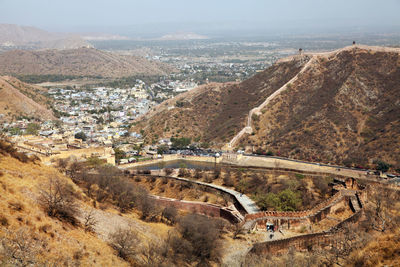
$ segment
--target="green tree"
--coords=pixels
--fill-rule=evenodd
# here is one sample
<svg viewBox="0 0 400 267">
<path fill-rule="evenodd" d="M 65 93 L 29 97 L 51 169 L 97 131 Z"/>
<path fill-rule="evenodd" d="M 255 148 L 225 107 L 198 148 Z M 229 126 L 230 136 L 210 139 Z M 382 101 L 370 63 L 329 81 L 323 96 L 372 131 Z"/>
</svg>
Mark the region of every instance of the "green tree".
<svg viewBox="0 0 400 267">
<path fill-rule="evenodd" d="M 375 159 L 374 164 L 376 164 L 376 165 L 375 169 L 379 171 L 386 172 L 390 169 L 391 165 L 381 160 L 376 160 Z"/>
<path fill-rule="evenodd" d="M 82 141 L 86 141 L 87 137 L 85 133 L 83 132 L 79 132 L 75 134 L 75 138 L 77 139 L 81 139 Z"/>
<path fill-rule="evenodd" d="M 289 189 L 287 189 L 279 193 L 280 205 L 280 210 L 285 211 L 295 211 L 298 209 L 302 202 L 300 196 L 299 198 L 299 194 Z"/>
<path fill-rule="evenodd" d="M 93 157 L 95 156 L 87 158 L 86 163 L 89 165 L 87 166 L 94 167 L 98 167 L 104 164 L 104 163 L 105 162 L 98 157 Z"/>
<path fill-rule="evenodd" d="M 21 135 L 21 129 L 14 127 L 15 128 L 11 128 L 7 131 L 12 135 Z"/>
<path fill-rule="evenodd" d="M 126 153 L 122 150 L 119 148 L 114 148 L 115 156 L 115 160 L 118 162 L 120 162 L 120 160 L 126 157 Z"/>
<path fill-rule="evenodd" d="M 263 194 L 259 194 L 254 197 L 257 205 L 263 210 L 273 209 L 279 211 L 295 211 L 299 208 L 302 203 L 302 201 L 298 193 L 294 192 L 289 189 L 287 189 L 277 194 L 271 193 Z"/>
<path fill-rule="evenodd" d="M 183 137 L 179 138 L 176 138 L 172 137 L 171 139 L 172 145 L 173 147 L 178 148 L 186 148 L 189 144 L 190 146 L 191 141 L 191 140 L 192 139 Z"/>
<path fill-rule="evenodd" d="M 169 149 L 167 145 L 162 145 L 157 148 L 157 153 L 161 155 L 165 153 Z"/>
<path fill-rule="evenodd" d="M 38 133 L 40 129 L 40 125 L 36 123 L 29 123 L 26 128 L 25 133 L 28 135 L 38 135 Z"/>
</svg>

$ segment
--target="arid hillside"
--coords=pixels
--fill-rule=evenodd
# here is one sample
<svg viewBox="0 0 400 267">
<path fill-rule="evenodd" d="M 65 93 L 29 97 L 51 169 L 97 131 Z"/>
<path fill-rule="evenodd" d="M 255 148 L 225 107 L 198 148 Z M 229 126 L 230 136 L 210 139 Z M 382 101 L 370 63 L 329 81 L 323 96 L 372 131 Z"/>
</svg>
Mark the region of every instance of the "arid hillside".
<svg viewBox="0 0 400 267">
<path fill-rule="evenodd" d="M 94 265 L 109 266 L 128 266 L 128 264 L 118 257 L 110 246 L 103 240 L 89 231 L 85 231 L 82 227 L 78 227 L 68 222 L 49 216 L 39 203 L 41 192 L 50 179 L 57 178 L 68 186 L 71 191 L 84 202 L 84 196 L 77 186 L 55 169 L 43 166 L 37 161 L 32 161 L 21 155 L 10 156 L 3 150 L 0 154 L 0 266 L 43 266 L 47 265 L 54 266 L 75 266 L 79 265 L 88 266 Z"/>
<path fill-rule="evenodd" d="M 30 49 L 71 49 L 83 47 L 91 47 L 91 45 L 80 37 L 76 35 L 66 34 L 61 34 L 51 33 L 38 28 L 27 26 L 23 26 L 12 24 L 0 24 L 0 47 L 2 46 L 6 48 L 18 47 L 22 47 Z"/>
<path fill-rule="evenodd" d="M 133 56 L 124 56 L 99 50 L 88 48 L 78 48 L 80 49 L 60 50 L 28 51 L 20 50 L 14 50 L 0 54 L 0 73 L 10 75 L 61 75 L 103 77 L 112 77 L 112 78 L 129 76 L 141 74 L 150 75 L 164 74 L 172 71 L 173 68 L 165 64 L 148 61 L 147 59 Z"/>
<path fill-rule="evenodd" d="M 220 84 L 212 83 L 205 85 L 199 87 L 165 102 L 156 107 L 155 110 L 138 120 L 132 131 L 143 132 L 148 142 L 159 137 L 175 137 L 182 136 L 187 137 L 204 142 L 213 142 L 220 145 L 226 143 L 245 125 L 248 112 L 255 106 L 259 105 L 271 94 L 287 82 L 299 72 L 305 60 L 294 60 L 284 63 L 275 65 L 247 80 L 241 83 L 232 83 Z"/>
<path fill-rule="evenodd" d="M 344 49 L 334 53 L 314 56 L 311 63 L 285 91 L 273 99 L 252 121 L 253 134 L 242 139 L 241 146 L 252 145 L 260 151 L 271 151 L 282 156 L 306 160 L 328 162 L 353 166 L 366 166 L 379 159 L 393 164 L 395 168 L 400 168 L 400 55 L 396 50 L 390 51 L 384 51 L 377 48 L 358 47 Z"/>
<path fill-rule="evenodd" d="M 217 147 L 221 147 L 228 142 L 246 126 L 251 126 L 252 133 L 239 136 L 233 147 L 252 148 L 260 153 L 269 151 L 278 155 L 305 160 L 327 162 L 352 166 L 366 166 L 376 160 L 383 160 L 400 169 L 400 59 L 398 50 L 376 47 L 354 46 L 341 49 L 333 52 L 298 56 L 281 60 L 263 72 L 239 84 L 209 84 L 177 97 L 158 106 L 155 111 L 138 120 L 132 130 L 143 133 L 148 143 L 160 137 L 192 137 L 192 140 L 212 143 Z M 257 107 L 251 116 L 250 125 L 248 125 L 249 111 Z M 260 106 L 269 96 L 270 98 L 266 105 Z M 279 92 L 273 95 L 279 88 Z"/>
<path fill-rule="evenodd" d="M 0 114 L 4 114 L 6 118 L 10 119 L 14 117 L 23 116 L 33 117 L 37 119 L 41 119 L 45 120 L 50 119 L 56 119 L 50 109 L 50 103 L 48 99 L 41 94 L 45 89 L 38 86 L 35 86 L 24 83 L 15 78 L 7 76 L 0 76 Z"/>
<path fill-rule="evenodd" d="M 116 168 L 95 160 L 80 162 L 69 159 L 59 160 L 56 164 L 57 168 L 43 164 L 37 156 L 32 156 L 19 152 L 5 140 L 0 138 L 0 266 L 198 266 L 206 261 L 207 266 L 217 266 L 224 252 L 221 248 L 223 242 L 233 242 L 230 232 L 232 227 L 226 220 L 180 211 L 172 206 L 162 206 L 142 187 L 132 182 L 132 179 Z"/>
</svg>

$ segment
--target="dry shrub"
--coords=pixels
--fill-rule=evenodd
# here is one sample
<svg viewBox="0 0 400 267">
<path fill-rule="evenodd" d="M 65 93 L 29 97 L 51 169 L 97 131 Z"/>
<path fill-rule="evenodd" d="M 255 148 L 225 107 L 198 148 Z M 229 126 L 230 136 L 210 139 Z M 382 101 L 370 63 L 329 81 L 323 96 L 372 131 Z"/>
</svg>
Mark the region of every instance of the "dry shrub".
<svg viewBox="0 0 400 267">
<path fill-rule="evenodd" d="M 162 213 L 162 217 L 166 219 L 170 224 L 175 224 L 177 219 L 178 213 L 177 209 L 173 206 L 165 207 Z"/>
<path fill-rule="evenodd" d="M 198 258 L 201 262 L 214 261 L 219 261 L 221 256 L 220 243 L 219 241 L 221 232 L 221 225 L 220 221 L 206 217 L 206 216 L 195 214 L 189 214 L 180 219 L 178 226 L 178 229 L 182 237 L 174 241 L 174 250 L 176 254 L 182 254 L 188 258 Z"/>
<path fill-rule="evenodd" d="M 223 178 L 223 183 L 225 186 L 232 187 L 234 184 L 234 182 L 230 174 L 229 175 L 228 173 L 224 175 Z"/>
<path fill-rule="evenodd" d="M 157 217 L 159 216 L 161 212 L 159 208 L 159 206 L 157 206 L 155 200 L 151 198 L 146 194 L 147 195 L 142 195 L 139 201 L 139 209 L 141 210 L 142 214 L 141 218 L 148 221 L 157 221 Z"/>
<path fill-rule="evenodd" d="M 7 218 L 3 215 L 0 215 L 0 225 L 7 227 L 9 226 L 9 222 Z"/>
<path fill-rule="evenodd" d="M 18 160 L 23 163 L 26 163 L 30 161 L 30 159 L 25 153 L 13 151 L 10 155 Z"/>
<path fill-rule="evenodd" d="M 98 222 L 95 218 L 95 214 L 93 208 L 91 211 L 85 214 L 84 219 L 84 228 L 85 232 L 94 232 L 94 228 L 97 224 Z"/>
<path fill-rule="evenodd" d="M 82 259 L 84 255 L 82 251 L 83 250 L 78 250 L 74 252 L 73 255 L 73 259 L 78 261 L 82 260 Z"/>
<path fill-rule="evenodd" d="M 65 182 L 58 178 L 51 178 L 48 182 L 43 188 L 40 188 L 40 194 L 39 201 L 49 216 L 57 218 L 61 220 L 69 222 L 74 225 L 78 225 L 78 221 L 76 218 L 79 212 L 78 207 L 75 201 L 75 192 L 71 185 Z"/>
<path fill-rule="evenodd" d="M 10 231 L 6 231 L 4 236 L 0 238 L 0 259 L 2 259 L 1 263 L 5 266 L 37 266 L 42 265 L 38 262 L 38 258 L 42 252 L 42 248 L 45 248 L 46 246 L 45 242 L 36 235 L 26 228 L 22 228 L 15 232 Z"/>
<path fill-rule="evenodd" d="M 9 202 L 8 205 L 9 203 L 9 208 L 15 211 L 19 211 L 19 212 L 24 210 L 24 205 L 20 202 Z"/>
<path fill-rule="evenodd" d="M 41 225 L 39 228 L 39 231 L 44 233 L 48 233 L 52 228 L 53 227 L 49 224 L 43 224 L 45 225 Z"/>
<path fill-rule="evenodd" d="M 9 154 L 10 154 L 16 151 L 16 150 L 12 145 L 12 144 L 3 140 L 0 140 L 0 153 L 4 155 Z"/>
<path fill-rule="evenodd" d="M 168 168 L 164 169 L 166 175 L 168 176 L 172 174 L 173 173 L 173 169 L 171 168 Z"/>
<path fill-rule="evenodd" d="M 110 246 L 117 251 L 119 257 L 120 257 L 126 260 L 132 259 L 132 258 L 135 254 L 135 248 L 137 247 L 138 239 L 136 233 L 134 233 L 131 229 L 127 229 L 119 228 L 114 232 L 109 235 L 110 242 Z"/>
</svg>

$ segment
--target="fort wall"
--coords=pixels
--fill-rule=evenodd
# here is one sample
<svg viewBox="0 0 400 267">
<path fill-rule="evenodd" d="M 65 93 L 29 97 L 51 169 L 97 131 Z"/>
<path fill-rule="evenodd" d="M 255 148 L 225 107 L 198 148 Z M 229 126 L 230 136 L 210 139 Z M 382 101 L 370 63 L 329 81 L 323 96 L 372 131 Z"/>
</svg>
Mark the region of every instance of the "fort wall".
<svg viewBox="0 0 400 267">
<path fill-rule="evenodd" d="M 255 244 L 249 253 L 264 254 L 282 254 L 287 252 L 290 247 L 294 247 L 297 251 L 308 251 L 313 250 L 319 248 L 329 247 L 335 242 L 337 238 L 335 234 L 336 232 L 341 230 L 347 223 L 353 223 L 358 221 L 362 215 L 362 211 L 359 211 L 336 225 L 327 231 L 303 235 L 282 239 L 264 242 Z"/>
</svg>

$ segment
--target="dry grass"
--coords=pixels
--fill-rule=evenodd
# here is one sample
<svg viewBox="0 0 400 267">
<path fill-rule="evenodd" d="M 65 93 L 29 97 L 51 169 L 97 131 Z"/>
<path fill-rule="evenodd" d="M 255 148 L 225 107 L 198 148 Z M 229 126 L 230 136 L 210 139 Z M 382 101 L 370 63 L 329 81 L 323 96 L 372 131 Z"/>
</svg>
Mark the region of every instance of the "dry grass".
<svg viewBox="0 0 400 267">
<path fill-rule="evenodd" d="M 376 239 L 368 243 L 366 247 L 360 250 L 354 251 L 349 257 L 347 262 L 347 266 L 400 266 L 400 240 L 399 236 L 400 232 L 398 228 L 398 230 L 392 233 L 380 234 L 376 234 Z"/>
<path fill-rule="evenodd" d="M 15 159 L 8 157 L 4 157 L 0 162 L 0 169 L 5 171 L 1 181 L 4 186 L 0 187 L 0 209 L 2 213 L 0 228 L 0 238 L 5 236 L 7 231 L 16 232 L 20 229 L 28 229 L 29 235 L 35 235 L 44 242 L 46 253 L 40 253 L 37 258 L 38 262 L 58 263 L 63 262 L 75 262 L 78 260 L 84 266 L 94 265 L 105 266 L 110 266 L 114 265 L 123 266 L 126 264 L 118 258 L 110 247 L 103 241 L 92 234 L 85 233 L 83 229 L 66 224 L 47 216 L 37 203 L 38 191 L 39 185 L 44 183 L 49 177 L 58 176 L 68 181 L 70 180 L 63 176 L 56 170 L 52 168 L 36 165 L 31 163 L 27 164 L 22 163 Z M 73 185 L 79 193 L 80 189 Z M 76 257 L 78 250 L 79 252 L 80 257 Z"/>
</svg>

